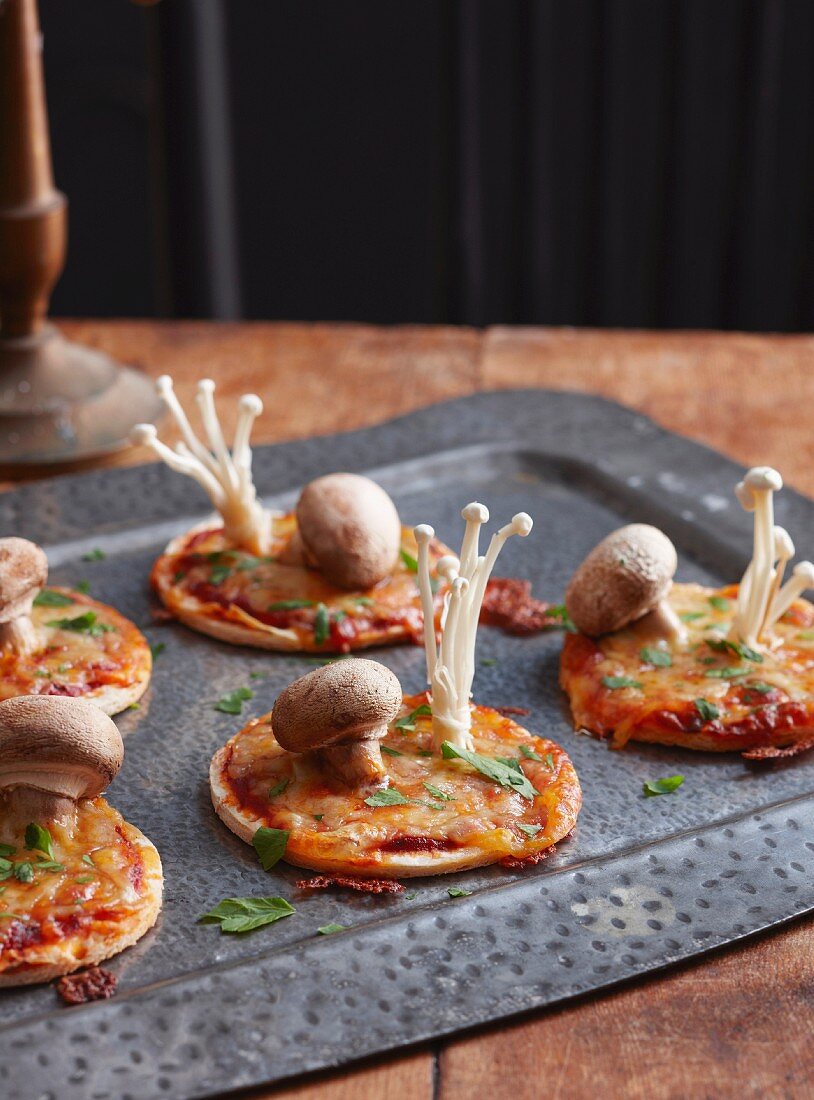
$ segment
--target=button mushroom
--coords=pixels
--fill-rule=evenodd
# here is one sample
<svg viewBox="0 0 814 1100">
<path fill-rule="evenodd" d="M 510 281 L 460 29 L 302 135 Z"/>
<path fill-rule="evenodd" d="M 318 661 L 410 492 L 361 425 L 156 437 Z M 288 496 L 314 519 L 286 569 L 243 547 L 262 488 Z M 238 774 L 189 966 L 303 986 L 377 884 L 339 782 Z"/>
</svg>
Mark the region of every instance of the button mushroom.
<svg viewBox="0 0 814 1100">
<path fill-rule="evenodd" d="M 0 703 L 0 816 L 12 815 L 30 821 L 58 820 L 69 827 L 73 826 L 78 800 L 98 797 L 118 773 L 123 759 L 123 743 L 115 722 L 86 700 L 55 696 L 20 696 Z"/>
<path fill-rule="evenodd" d="M 348 590 L 362 590 L 370 588 L 389 574 L 397 564 L 401 539 L 401 524 L 393 501 L 379 485 L 367 478 L 349 473 L 337 473 L 321 477 L 311 482 L 303 489 L 296 508 L 298 528 L 306 559 L 318 568 L 327 580 L 336 587 Z"/>
<path fill-rule="evenodd" d="M 360 790 L 387 784 L 387 774 L 382 762 L 379 742 L 386 736 L 389 724 L 397 715 L 402 703 L 403 695 L 399 681 L 391 671 L 377 662 L 355 658 L 339 661 L 317 669 L 291 683 L 279 696 L 272 711 L 272 729 L 279 744 L 289 752 L 302 753 L 316 750 L 326 766 L 348 787 Z"/>
<path fill-rule="evenodd" d="M 14 537 L 0 538 L 0 649 L 13 651 L 23 655 L 36 651 L 39 640 L 31 615 L 34 599 L 45 583 L 48 571 L 46 555 L 39 546 L 25 539 Z"/>
<path fill-rule="evenodd" d="M 568 614 L 579 630 L 592 637 L 619 630 L 647 615 L 646 626 L 653 635 L 679 641 L 686 637 L 686 632 L 667 600 L 677 566 L 677 554 L 672 542 L 657 528 L 642 524 L 632 524 L 612 532 L 593 549 L 574 574 L 566 592 L 565 603 Z"/>
</svg>

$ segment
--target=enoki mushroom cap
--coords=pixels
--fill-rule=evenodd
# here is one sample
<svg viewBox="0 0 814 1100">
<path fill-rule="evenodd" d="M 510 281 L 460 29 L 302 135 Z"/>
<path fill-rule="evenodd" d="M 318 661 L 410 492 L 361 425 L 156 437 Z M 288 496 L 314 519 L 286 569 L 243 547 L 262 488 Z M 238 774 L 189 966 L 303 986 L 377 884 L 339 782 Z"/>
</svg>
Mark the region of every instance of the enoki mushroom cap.
<svg viewBox="0 0 814 1100">
<path fill-rule="evenodd" d="M 48 573 L 48 563 L 44 551 L 34 543 L 22 538 L 9 537 L 0 539 L 0 623 L 7 623 L 30 611 L 30 602 L 45 583 Z"/>
<path fill-rule="evenodd" d="M 279 695 L 272 712 L 272 727 L 276 739 L 283 748 L 298 753 L 356 741 L 367 741 L 385 737 L 388 725 L 398 714 L 403 698 L 401 686 L 396 676 L 382 664 L 365 659 L 353 658 L 338 661 L 317 669 L 294 681 Z"/>
<path fill-rule="evenodd" d="M 668 593 L 677 567 L 677 554 L 672 542 L 657 528 L 642 524 L 632 524 L 614 531 L 595 547 L 575 572 L 566 593 L 565 602 L 568 613 L 579 630 L 592 637 L 620 629 L 655 608 Z"/>
<path fill-rule="evenodd" d="M 25 787 L 77 800 L 96 797 L 104 791 L 119 771 L 123 760 L 124 749 L 121 737 L 114 722 L 89 701 L 56 696 L 20 696 L 0 703 L 0 789 Z"/>
<path fill-rule="evenodd" d="M 783 486 L 782 477 L 778 471 L 771 467 L 766 466 L 752 467 L 744 477 L 742 481 L 738 483 L 735 490 L 738 501 L 745 510 L 753 511 L 755 507 L 755 493 L 774 492 L 780 491 Z"/>
<path fill-rule="evenodd" d="M 321 477 L 309 483 L 302 491 L 296 511 L 299 532 L 307 554 L 329 582 L 342 589 L 355 590 L 370 588 L 389 574 L 397 564 L 401 538 L 401 524 L 393 501 L 379 485 L 367 478 L 349 473 L 338 473 Z"/>
</svg>

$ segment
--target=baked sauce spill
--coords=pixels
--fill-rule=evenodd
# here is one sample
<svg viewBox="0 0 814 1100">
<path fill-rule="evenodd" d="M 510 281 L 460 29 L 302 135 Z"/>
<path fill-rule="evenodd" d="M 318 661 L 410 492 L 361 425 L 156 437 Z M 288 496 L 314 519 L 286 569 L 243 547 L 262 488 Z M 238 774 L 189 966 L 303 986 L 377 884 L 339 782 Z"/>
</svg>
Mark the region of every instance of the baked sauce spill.
<svg viewBox="0 0 814 1100">
<path fill-rule="evenodd" d="M 551 605 L 532 597 L 530 581 L 511 578 L 492 577 L 487 583 L 480 615 L 480 623 L 497 627 L 512 635 L 528 635 L 563 626 L 562 615 L 551 612 Z"/>
<path fill-rule="evenodd" d="M 99 966 L 95 966 L 81 972 L 63 976 L 56 982 L 56 988 L 59 996 L 66 1004 L 77 1005 L 99 1000 L 112 998 L 117 989 L 117 978 L 110 972 Z"/>
<path fill-rule="evenodd" d="M 333 875 L 318 875 L 308 879 L 298 880 L 295 885 L 299 890 L 309 890 L 326 889 L 334 887 L 375 894 L 387 893 L 391 894 L 403 892 L 405 888 L 402 884 L 394 880 L 384 879 L 360 879 L 349 876 Z"/>
</svg>

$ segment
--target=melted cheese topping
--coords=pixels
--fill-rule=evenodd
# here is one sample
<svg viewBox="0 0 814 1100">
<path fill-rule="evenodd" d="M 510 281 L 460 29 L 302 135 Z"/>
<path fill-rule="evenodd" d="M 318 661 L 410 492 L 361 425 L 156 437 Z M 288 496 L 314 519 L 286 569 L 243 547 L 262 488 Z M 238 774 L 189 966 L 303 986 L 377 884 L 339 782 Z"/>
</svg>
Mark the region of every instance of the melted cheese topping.
<svg viewBox="0 0 814 1100">
<path fill-rule="evenodd" d="M 275 630 L 295 648 L 307 651 L 344 652 L 365 646 L 420 636 L 422 621 L 415 571 L 406 562 L 415 560 L 417 549 L 412 531 L 402 528 L 402 555 L 391 575 L 368 591 L 350 592 L 332 587 L 317 570 L 280 560 L 296 531 L 296 517 L 292 514 L 275 519 L 273 548 L 269 557 L 257 557 L 238 549 L 227 539 L 222 528 L 193 532 L 172 544 L 155 565 L 152 580 L 164 604 L 176 613 L 195 614 L 231 622 L 260 631 Z M 431 548 L 434 563 L 448 551 L 439 541 Z M 328 612 L 327 631 L 317 622 L 320 603 Z M 443 593 L 438 591 L 437 606 Z"/>
<path fill-rule="evenodd" d="M 0 842 L 15 849 L 0 866 L 0 974 L 30 967 L 59 964 L 68 959 L 80 962 L 94 939 L 126 934 L 128 922 L 137 917 L 161 880 L 161 867 L 157 852 L 137 829 L 125 822 L 119 813 L 100 798 L 80 803 L 76 824 L 71 832 L 54 822 L 46 823 L 52 839 L 53 867 L 39 868 L 43 854 L 26 850 L 24 839 L 26 823 L 4 820 L 0 826 Z M 21 882 L 12 870 L 22 864 L 31 864 L 33 881 Z"/>
<path fill-rule="evenodd" d="M 229 804 L 260 825 L 290 830 L 287 853 L 297 862 L 309 867 L 309 858 L 334 859 L 353 874 L 387 875 L 388 858 L 401 853 L 441 853 L 466 848 L 488 853 L 490 862 L 509 857 L 531 859 L 571 831 L 582 800 L 578 780 L 566 753 L 553 742 L 533 736 L 515 722 L 488 708 L 472 707 L 472 727 L 476 753 L 513 758 L 539 793 L 532 801 L 478 774 L 468 764 L 444 759 L 433 749 L 432 716 L 416 717 L 414 730 L 393 725 L 381 747 L 391 787 L 411 801 L 405 804 L 370 807 L 364 801 L 365 793 L 350 792 L 321 769 L 318 754 L 295 755 L 282 749 L 275 740 L 268 715 L 249 724 L 227 744 L 221 779 L 229 794 Z M 426 694 L 405 699 L 401 718 L 426 702 Z M 444 798 L 426 788 L 427 783 L 444 793 Z M 524 756 L 521 747 L 536 756 Z M 277 795 L 268 793 L 284 785 Z"/>
<path fill-rule="evenodd" d="M 48 586 L 45 593 L 58 593 L 72 601 L 68 606 L 34 606 L 31 617 L 42 643 L 34 653 L 23 655 L 7 652 L 0 653 L 0 699 L 25 694 L 88 696 L 107 687 L 126 688 L 143 681 L 149 676 L 152 664 L 149 646 L 139 630 L 113 608 L 66 588 Z M 83 632 L 47 625 L 52 622 L 77 619 L 90 612 L 96 616 L 91 631 Z"/>
<path fill-rule="evenodd" d="M 562 664 L 562 685 L 569 694 L 576 724 L 602 736 L 612 734 L 619 748 L 630 738 L 659 741 L 706 749 L 741 749 L 768 744 L 789 744 L 814 725 L 814 605 L 797 600 L 774 627 L 766 650 L 758 652 L 728 641 L 736 609 L 737 586 L 718 590 L 681 583 L 672 588 L 668 601 L 687 627 L 687 639 L 682 645 L 652 637 L 641 620 L 624 630 L 595 639 L 573 634 L 566 638 Z"/>
</svg>

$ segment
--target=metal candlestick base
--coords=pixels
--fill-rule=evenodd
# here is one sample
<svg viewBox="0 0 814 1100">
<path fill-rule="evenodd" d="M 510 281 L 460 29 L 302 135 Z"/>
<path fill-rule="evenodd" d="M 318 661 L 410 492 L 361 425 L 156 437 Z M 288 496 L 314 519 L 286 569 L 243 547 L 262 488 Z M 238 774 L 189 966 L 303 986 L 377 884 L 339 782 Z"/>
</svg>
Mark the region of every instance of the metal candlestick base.
<svg viewBox="0 0 814 1100">
<path fill-rule="evenodd" d="M 34 336 L 0 339 L 0 464 L 39 464 L 72 462 L 121 449 L 129 444 L 129 432 L 137 422 L 156 422 L 163 410 L 151 379 L 139 372 L 120 366 L 103 353 L 68 341 L 50 324 Z"/>
</svg>

